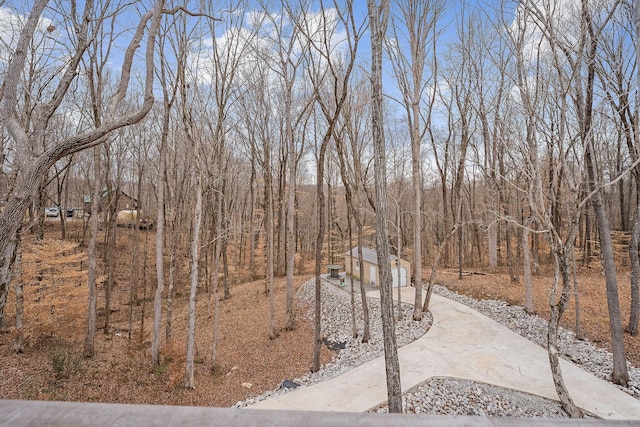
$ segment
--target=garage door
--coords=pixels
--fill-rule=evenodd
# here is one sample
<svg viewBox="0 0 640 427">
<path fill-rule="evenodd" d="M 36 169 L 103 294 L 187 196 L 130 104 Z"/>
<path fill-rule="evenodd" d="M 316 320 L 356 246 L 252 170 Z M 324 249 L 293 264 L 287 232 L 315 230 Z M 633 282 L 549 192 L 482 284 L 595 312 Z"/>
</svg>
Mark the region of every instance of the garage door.
<svg viewBox="0 0 640 427">
<path fill-rule="evenodd" d="M 393 287 L 398 287 L 398 283 L 400 283 L 400 286 L 403 287 L 407 286 L 407 271 L 406 267 L 396 267 L 391 270 L 392 273 Z M 398 280 L 398 269 L 400 272 L 400 277 Z"/>
<path fill-rule="evenodd" d="M 374 286 L 376 286 L 377 278 L 377 266 L 375 265 L 370 265 L 370 271 L 369 276 L 370 284 Z"/>
</svg>

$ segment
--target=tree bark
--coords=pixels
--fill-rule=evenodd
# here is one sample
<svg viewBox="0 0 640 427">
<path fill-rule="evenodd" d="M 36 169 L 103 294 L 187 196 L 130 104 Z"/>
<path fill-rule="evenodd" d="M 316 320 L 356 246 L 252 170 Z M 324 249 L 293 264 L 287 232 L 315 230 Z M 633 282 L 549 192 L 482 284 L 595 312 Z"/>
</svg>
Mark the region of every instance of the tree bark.
<svg viewBox="0 0 640 427">
<path fill-rule="evenodd" d="M 164 194 L 165 190 L 166 146 L 166 141 L 168 134 L 168 109 L 166 109 L 163 125 L 163 130 L 159 154 L 160 158 L 157 179 L 157 200 L 158 206 L 157 210 L 156 223 L 156 289 L 154 294 L 153 317 L 152 344 L 152 366 L 154 369 L 159 365 L 160 345 L 160 333 L 162 321 L 162 306 L 163 294 L 165 286 L 164 267 L 164 230 L 165 200 Z"/>
<path fill-rule="evenodd" d="M 614 383 L 626 386 L 629 380 L 624 343 L 624 338 L 618 294 L 616 270 L 613 249 L 613 244 L 608 220 L 601 197 L 600 192 L 596 187 L 595 178 L 595 168 L 591 159 L 590 149 L 586 154 L 587 160 L 587 166 L 590 179 L 589 186 L 591 191 L 595 193 L 592 199 L 592 203 L 596 216 L 601 249 L 603 257 L 603 264 L 605 276 L 605 282 L 613 353 L 613 370 L 611 379 Z"/>
<path fill-rule="evenodd" d="M 287 84 L 287 91 L 285 94 L 285 136 L 287 143 L 289 173 L 287 190 L 286 241 L 286 318 L 285 330 L 291 330 L 295 327 L 295 322 L 293 306 L 293 286 L 295 263 L 295 254 L 296 250 L 295 245 L 295 197 L 297 170 L 297 160 L 292 122 L 292 84 Z"/>
<path fill-rule="evenodd" d="M 264 198 L 265 214 L 264 218 L 265 224 L 266 246 L 265 289 L 268 293 L 269 299 L 269 336 L 272 340 L 277 336 L 275 322 L 274 266 L 274 222 L 273 189 L 271 165 L 271 148 L 268 140 L 263 140 L 264 170 Z"/>
<path fill-rule="evenodd" d="M 15 323 L 16 329 L 16 336 L 12 350 L 16 353 L 22 353 L 24 350 L 24 336 L 23 332 L 24 310 L 24 298 L 22 272 L 22 249 L 19 241 L 18 245 L 14 273 L 15 284 L 16 304 L 16 319 Z"/>
<path fill-rule="evenodd" d="M 96 284 L 97 272 L 97 261 L 96 246 L 98 230 L 98 214 L 101 185 L 100 158 L 100 147 L 93 147 L 94 175 L 94 180 L 91 198 L 90 237 L 87 251 L 88 261 L 88 316 L 84 347 L 84 357 L 93 357 L 95 353 L 95 349 L 94 345 L 97 325 L 97 288 Z"/>
<path fill-rule="evenodd" d="M 525 310 L 529 313 L 534 313 L 533 298 L 533 290 L 531 272 L 531 262 L 529 240 L 530 233 L 529 228 L 531 221 L 527 220 L 522 231 L 522 241 L 523 263 L 523 267 L 525 291 Z"/>
<path fill-rule="evenodd" d="M 193 227 L 191 250 L 190 283 L 189 306 L 187 341 L 186 363 L 185 372 L 185 387 L 195 389 L 194 372 L 195 344 L 196 299 L 199 274 L 198 275 L 200 233 L 202 213 L 202 189 L 201 178 L 197 176 L 196 190 L 196 202 L 194 210 Z"/>
<path fill-rule="evenodd" d="M 166 317 L 165 340 L 168 344 L 172 338 L 173 306 L 173 302 L 175 283 L 176 259 L 176 240 L 175 223 L 176 219 L 172 217 L 170 228 L 170 237 L 169 253 L 170 251 L 169 268 L 168 286 L 167 297 Z"/>
<path fill-rule="evenodd" d="M 329 140 L 329 134 L 326 134 L 321 144 L 317 161 L 317 172 L 316 195 L 318 230 L 316 238 L 315 254 L 315 267 L 314 271 L 315 279 L 315 294 L 314 317 L 314 351 L 312 372 L 317 372 L 320 368 L 320 352 L 322 343 L 321 330 L 321 271 L 323 259 L 323 247 L 325 227 L 326 222 L 324 209 L 325 205 L 324 186 L 325 156 Z"/>
<path fill-rule="evenodd" d="M 364 240 L 364 232 L 362 223 L 360 219 L 356 219 L 358 231 L 358 250 L 359 270 L 360 292 L 363 314 L 363 334 L 361 342 L 366 344 L 370 339 L 370 318 L 365 286 L 364 281 L 364 260 L 363 256 Z"/>
<path fill-rule="evenodd" d="M 638 247 L 640 244 L 640 194 L 637 194 L 638 203 L 637 201 L 636 215 L 629 245 L 629 254 L 631 270 L 630 275 L 631 301 L 631 307 L 629 321 L 625 331 L 633 336 L 638 335 L 638 326 L 640 315 L 640 287 L 639 283 L 640 271 L 640 258 L 638 252 Z"/>
<path fill-rule="evenodd" d="M 377 254 L 380 282 L 381 305 L 387 388 L 389 411 L 393 413 L 402 413 L 402 399 L 399 364 L 395 331 L 395 320 L 393 314 L 393 301 L 389 246 L 387 227 L 387 197 L 386 164 L 383 105 L 382 76 L 382 43 L 386 34 L 389 12 L 389 4 L 387 0 L 382 0 L 379 5 L 373 0 L 367 0 L 371 38 L 372 61 L 371 69 L 372 111 L 372 128 L 374 151 L 374 172 L 376 208 L 376 240 Z"/>
<path fill-rule="evenodd" d="M 498 262 L 498 243 L 497 245 L 498 226 L 494 218 L 489 225 L 487 232 L 488 246 L 488 263 L 490 272 L 494 272 L 497 268 Z"/>
<path fill-rule="evenodd" d="M 402 290 L 401 281 L 400 266 L 402 242 L 401 223 L 401 215 L 400 206 L 398 202 L 396 211 L 397 219 L 397 257 L 396 261 L 397 287 L 397 316 L 398 320 L 402 320 L 402 309 L 401 288 Z M 414 310 L 415 313 L 415 307 Z"/>
<path fill-rule="evenodd" d="M 548 355 L 554 383 L 562 407 L 569 416 L 573 418 L 577 418 L 582 416 L 582 412 L 575 404 L 569 394 L 563 379 L 560 364 L 558 350 L 558 328 L 560 320 L 567 306 L 569 299 L 571 287 L 569 273 L 570 267 L 566 248 L 558 248 L 557 245 L 554 251 L 554 255 L 556 266 L 556 272 L 550 298 L 550 315 L 548 325 Z M 557 298 L 557 280 L 560 275 L 562 282 L 562 286 L 560 298 Z"/>
<path fill-rule="evenodd" d="M 576 339 L 580 340 L 584 339 L 581 328 L 581 317 L 580 296 L 578 284 L 577 270 L 577 266 L 575 254 L 575 247 L 571 252 L 571 266 L 573 278 L 573 291 L 575 306 L 575 333 Z"/>
</svg>

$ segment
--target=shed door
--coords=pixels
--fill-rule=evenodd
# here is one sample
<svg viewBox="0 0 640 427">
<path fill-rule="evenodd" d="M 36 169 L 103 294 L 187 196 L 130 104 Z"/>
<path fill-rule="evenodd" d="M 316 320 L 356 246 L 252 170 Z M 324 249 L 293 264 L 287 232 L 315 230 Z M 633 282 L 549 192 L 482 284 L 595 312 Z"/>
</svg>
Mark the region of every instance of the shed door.
<svg viewBox="0 0 640 427">
<path fill-rule="evenodd" d="M 375 265 L 370 265 L 370 277 L 369 275 L 370 283 L 371 285 L 375 286 L 377 281 L 377 266 Z"/>
<path fill-rule="evenodd" d="M 406 267 L 396 267 L 391 270 L 392 275 L 393 287 L 398 287 L 398 283 L 402 287 L 408 286 L 407 285 L 407 271 Z M 400 272 L 400 276 L 398 279 L 398 269 Z"/>
</svg>

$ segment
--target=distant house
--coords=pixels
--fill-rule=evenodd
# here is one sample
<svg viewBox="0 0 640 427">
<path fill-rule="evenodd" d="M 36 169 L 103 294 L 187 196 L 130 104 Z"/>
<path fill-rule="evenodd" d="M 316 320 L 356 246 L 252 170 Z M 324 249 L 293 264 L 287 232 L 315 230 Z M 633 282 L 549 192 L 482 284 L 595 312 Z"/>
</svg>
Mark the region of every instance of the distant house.
<svg viewBox="0 0 640 427">
<path fill-rule="evenodd" d="M 354 247 L 351 251 L 345 253 L 345 272 L 349 274 L 365 283 L 375 286 L 379 286 L 379 277 L 377 253 L 374 249 L 363 248 L 362 252 L 364 265 L 360 269 L 358 247 Z M 411 272 L 411 265 L 408 261 L 401 259 L 394 255 L 390 255 L 390 260 L 393 283 L 393 287 L 403 287 L 408 285 Z M 353 273 L 351 270 L 351 260 L 353 257 Z M 362 270 L 362 280 L 360 275 Z"/>
</svg>

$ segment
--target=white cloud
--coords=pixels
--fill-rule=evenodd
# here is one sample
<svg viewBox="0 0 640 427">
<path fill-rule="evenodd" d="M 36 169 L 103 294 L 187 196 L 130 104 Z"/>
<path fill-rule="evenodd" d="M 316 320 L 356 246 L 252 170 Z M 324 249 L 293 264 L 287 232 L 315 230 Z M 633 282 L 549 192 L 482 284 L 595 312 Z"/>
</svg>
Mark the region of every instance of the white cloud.
<svg viewBox="0 0 640 427">
<path fill-rule="evenodd" d="M 6 7 L 0 7 L 0 60 L 6 61 L 10 55 L 14 50 L 23 27 L 28 17 L 28 16 L 20 13 L 13 9 Z M 52 21 L 47 18 L 41 18 L 35 33 L 34 38 L 35 44 L 40 44 L 44 36 L 52 31 L 55 31 L 55 27 L 52 26 Z"/>
<path fill-rule="evenodd" d="M 272 87 L 277 86 L 280 79 L 280 55 L 287 55 L 288 46 L 292 46 L 290 60 L 295 63 L 303 55 L 313 55 L 315 63 L 321 66 L 326 63 L 319 53 L 308 49 L 309 38 L 318 46 L 329 50 L 335 59 L 345 51 L 347 37 L 346 30 L 340 28 L 338 14 L 335 9 L 326 9 L 323 13 L 319 11 L 301 13 L 297 18 L 305 34 L 301 33 L 292 20 L 279 13 L 267 13 L 263 11 L 249 11 L 244 14 L 244 19 L 239 19 L 216 36 L 215 42 L 211 39 L 203 40 L 189 59 L 196 80 L 204 84 L 215 85 L 214 60 L 215 56 L 213 49 L 217 47 L 217 54 L 220 61 L 226 63 L 236 63 L 240 70 L 238 74 L 241 79 L 251 78 L 255 73 L 259 61 L 268 66 L 267 86 Z M 330 46 L 321 46 L 327 41 Z M 264 81 L 264 69 L 261 74 Z"/>
<path fill-rule="evenodd" d="M 547 59 L 551 53 L 550 37 L 554 37 L 559 41 L 570 45 L 575 43 L 579 34 L 580 4 L 574 0 L 524 0 L 519 3 L 514 20 L 509 30 L 515 40 L 520 40 L 522 44 L 521 49 L 525 63 L 532 64 L 538 61 Z"/>
</svg>

